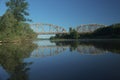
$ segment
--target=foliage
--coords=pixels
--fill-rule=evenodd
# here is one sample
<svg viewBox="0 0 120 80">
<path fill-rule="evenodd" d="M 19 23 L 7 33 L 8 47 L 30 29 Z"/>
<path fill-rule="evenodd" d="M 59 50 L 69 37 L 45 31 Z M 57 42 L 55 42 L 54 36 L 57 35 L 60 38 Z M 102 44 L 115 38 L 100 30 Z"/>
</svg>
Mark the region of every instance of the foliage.
<svg viewBox="0 0 120 80">
<path fill-rule="evenodd" d="M 93 32 L 89 33 L 80 33 L 80 34 L 74 29 L 70 28 L 69 30 L 69 34 L 58 34 L 54 37 L 51 37 L 51 39 L 111 39 L 116 38 L 116 39 L 120 38 L 120 23 L 116 24 L 113 24 L 109 26 L 101 28 L 98 29 Z"/>
<path fill-rule="evenodd" d="M 1 17 L 0 22 L 0 34 L 1 32 L 0 40 L 3 36 L 4 39 L 4 37 L 8 37 L 14 32 L 15 22 L 16 24 L 16 19 L 15 19 L 13 14 L 10 12 L 8 11 Z"/>
<path fill-rule="evenodd" d="M 37 37 L 37 34 L 34 32 L 33 31 L 30 27 L 28 23 L 24 22 L 26 21 L 25 18 L 26 20 L 25 16 L 27 15 L 26 9 L 27 10 L 28 3 L 24 0 L 11 0 L 6 3 L 6 4 L 8 7 L 8 9 L 3 16 L 0 17 L 0 40 L 2 40 L 4 42 L 14 41 L 13 40 L 19 41 L 27 39 L 32 39 Z"/>
<path fill-rule="evenodd" d="M 14 17 L 14 15 L 10 12 L 8 11 L 1 17 L 0 22 L 0 31 L 4 31 L 8 28 L 11 28 L 15 26 L 16 20 Z"/>
<path fill-rule="evenodd" d="M 71 29 L 70 34 L 70 38 L 73 39 L 78 39 L 78 33 L 75 29 Z"/>
<path fill-rule="evenodd" d="M 51 39 L 78 39 L 78 35 L 79 36 L 76 30 L 71 28 L 69 30 L 69 34 L 56 34 L 56 36 L 54 37 L 49 38 Z"/>
<path fill-rule="evenodd" d="M 90 38 L 95 38 L 95 35 L 94 37 L 92 33 L 82 33 L 80 34 L 79 35 L 79 39 L 90 39 L 88 38 L 92 39 Z"/>
<path fill-rule="evenodd" d="M 94 31 L 92 35 L 96 36 L 98 38 L 103 38 L 101 37 L 106 38 L 120 38 L 120 24 L 115 24 L 102 28 L 100 28 L 95 31 Z"/>
<path fill-rule="evenodd" d="M 28 7 L 28 2 L 25 1 L 27 0 L 8 0 L 10 1 L 6 2 L 6 6 L 8 7 L 8 10 L 12 12 L 15 17 L 15 18 L 18 22 L 22 21 L 26 21 L 25 15 L 26 16 L 30 15 L 29 14 L 27 11 Z"/>
<path fill-rule="evenodd" d="M 80 39 L 112 39 L 116 38 L 116 39 L 120 38 L 120 24 L 119 23 L 117 24 L 113 24 L 109 26 L 101 28 L 98 29 L 91 33 L 86 33 L 80 34 L 79 40 Z"/>
<path fill-rule="evenodd" d="M 17 19 L 15 19 L 13 14 L 9 11 L 8 11 L 1 17 L 0 24 L 0 33 L 1 37 L 0 35 L 0 40 L 6 40 L 4 41 L 8 40 L 6 41 L 10 40 L 14 40 L 15 38 L 15 40 L 26 39 L 32 39 L 36 37 L 37 36 L 30 27 L 29 24 L 28 24 L 24 22 L 19 22 L 17 25 L 16 20 Z M 19 27 L 16 27 L 17 26 Z"/>
</svg>

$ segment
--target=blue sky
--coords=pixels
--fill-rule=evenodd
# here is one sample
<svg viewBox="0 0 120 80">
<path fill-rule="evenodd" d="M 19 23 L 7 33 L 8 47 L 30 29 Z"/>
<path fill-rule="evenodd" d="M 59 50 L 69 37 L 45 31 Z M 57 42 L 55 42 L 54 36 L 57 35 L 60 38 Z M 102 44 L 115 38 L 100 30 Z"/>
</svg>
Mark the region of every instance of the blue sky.
<svg viewBox="0 0 120 80">
<path fill-rule="evenodd" d="M 82 24 L 96 23 L 105 24 L 109 24 L 107 25 L 114 23 L 120 22 L 120 0 L 27 0 L 29 3 L 29 10 L 28 10 L 30 14 L 30 18 L 32 19 L 34 23 L 40 22 L 45 23 L 49 23 L 64 26 L 68 27 L 69 26 L 74 26 L 72 27 Z M 0 15 L 2 15 L 5 11 L 5 4 L 4 6 L 5 1 L 9 1 L 7 0 L 0 0 L 1 4 L 0 5 Z"/>
<path fill-rule="evenodd" d="M 96 23 L 101 24 L 109 24 L 107 25 L 114 23 L 120 22 L 120 0 L 28 0 L 30 5 L 29 10 L 31 15 L 29 16 L 34 20 L 32 21 L 37 22 L 50 23 L 67 27 L 74 26 L 72 27 L 82 24 Z"/>
<path fill-rule="evenodd" d="M 62 26 L 68 29 L 70 27 L 75 27 L 81 24 L 87 24 L 94 23 L 110 25 L 111 24 L 120 22 L 120 0 L 27 0 L 29 4 L 29 10 L 28 10 L 30 14 L 29 19 L 30 17 L 33 21 L 33 23 L 48 23 L 55 24 L 61 26 Z M 1 15 L 5 12 L 5 8 L 6 9 L 4 4 L 6 0 L 0 0 L 0 15 Z"/>
</svg>

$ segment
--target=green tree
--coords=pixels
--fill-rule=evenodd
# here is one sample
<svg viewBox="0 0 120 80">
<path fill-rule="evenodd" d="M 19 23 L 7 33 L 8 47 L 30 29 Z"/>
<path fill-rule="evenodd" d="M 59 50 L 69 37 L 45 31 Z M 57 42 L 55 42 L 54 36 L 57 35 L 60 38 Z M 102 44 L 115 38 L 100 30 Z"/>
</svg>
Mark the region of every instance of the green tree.
<svg viewBox="0 0 120 80">
<path fill-rule="evenodd" d="M 13 27 L 15 24 L 16 23 L 16 20 L 14 16 L 10 11 L 6 11 L 6 13 L 1 17 L 1 19 L 0 19 L 0 28 L 1 28 L 0 30 L 2 30 L 3 31 L 3 29 L 6 29 L 7 27 Z M 2 28 L 4 28 L 2 29 Z"/>
<path fill-rule="evenodd" d="M 69 32 L 72 32 L 73 30 L 71 26 L 69 29 Z"/>
<path fill-rule="evenodd" d="M 27 12 L 28 6 L 28 2 L 25 1 L 27 0 L 8 0 L 10 1 L 6 2 L 6 6 L 8 7 L 8 10 L 12 12 L 15 17 L 15 20 L 16 18 L 18 22 L 22 21 L 26 21 L 27 20 L 25 16 L 29 16 L 29 13 Z"/>
<path fill-rule="evenodd" d="M 99 38 L 104 38 L 102 37 L 107 38 L 120 38 L 120 24 L 115 24 L 102 28 L 100 28 L 93 32 L 93 35 L 97 36 Z"/>
<path fill-rule="evenodd" d="M 78 39 L 78 32 L 74 29 L 70 29 L 70 39 Z"/>
<path fill-rule="evenodd" d="M 33 31 L 30 27 L 28 23 L 24 22 L 27 21 L 26 16 L 30 15 L 29 14 L 27 11 L 28 7 L 28 3 L 24 0 L 9 0 L 6 4 L 6 5 L 8 8 L 4 15 L 0 17 L 0 40 L 4 41 L 2 42 L 18 41 L 19 41 L 19 42 L 27 39 L 31 39 L 36 38 L 37 34 L 34 32 Z"/>
<path fill-rule="evenodd" d="M 9 11 L 8 11 L 1 17 L 0 22 L 0 32 L 2 33 L 3 31 L 4 35 L 10 36 L 8 35 L 11 34 L 14 32 L 14 28 L 16 21 L 16 19 L 15 19 L 13 14 Z"/>
</svg>

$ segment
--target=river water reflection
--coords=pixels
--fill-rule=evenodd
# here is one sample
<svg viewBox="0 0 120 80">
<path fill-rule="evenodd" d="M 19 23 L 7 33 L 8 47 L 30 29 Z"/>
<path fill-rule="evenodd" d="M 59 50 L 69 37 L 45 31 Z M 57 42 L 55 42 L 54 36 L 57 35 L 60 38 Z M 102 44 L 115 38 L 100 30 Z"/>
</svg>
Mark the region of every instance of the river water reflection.
<svg viewBox="0 0 120 80">
<path fill-rule="evenodd" d="M 37 40 L 33 42 L 33 44 L 28 43 L 18 44 L 1 44 L 0 47 L 0 80 L 120 80 L 120 40 L 90 40 L 70 41 L 57 41 L 41 40 Z"/>
</svg>

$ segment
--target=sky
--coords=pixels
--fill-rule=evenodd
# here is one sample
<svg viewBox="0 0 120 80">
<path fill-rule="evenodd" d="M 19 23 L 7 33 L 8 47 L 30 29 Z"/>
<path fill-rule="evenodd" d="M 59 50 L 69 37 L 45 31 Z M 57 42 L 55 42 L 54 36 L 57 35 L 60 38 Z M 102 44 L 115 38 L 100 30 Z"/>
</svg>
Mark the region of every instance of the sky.
<svg viewBox="0 0 120 80">
<path fill-rule="evenodd" d="M 74 27 L 78 26 L 82 24 L 89 24 L 94 23 L 101 24 L 110 25 L 114 23 L 119 23 L 120 21 L 120 0 L 27 0 L 29 4 L 29 8 L 28 11 L 30 14 L 29 18 L 32 19 L 33 22 L 31 23 L 45 23 L 54 24 L 60 26 L 62 26 L 67 29 L 70 27 Z M 4 2 L 9 0 L 0 0 L 0 17 L 5 12 L 6 8 Z"/>
<path fill-rule="evenodd" d="M 28 0 L 29 4 L 30 4 L 29 11 L 31 15 L 30 16 L 35 24 L 36 22 L 49 23 L 59 25 L 66 27 L 76 26 L 82 24 L 98 23 L 99 24 L 107 24 L 107 25 L 115 23 L 120 22 L 120 0 Z"/>
</svg>

